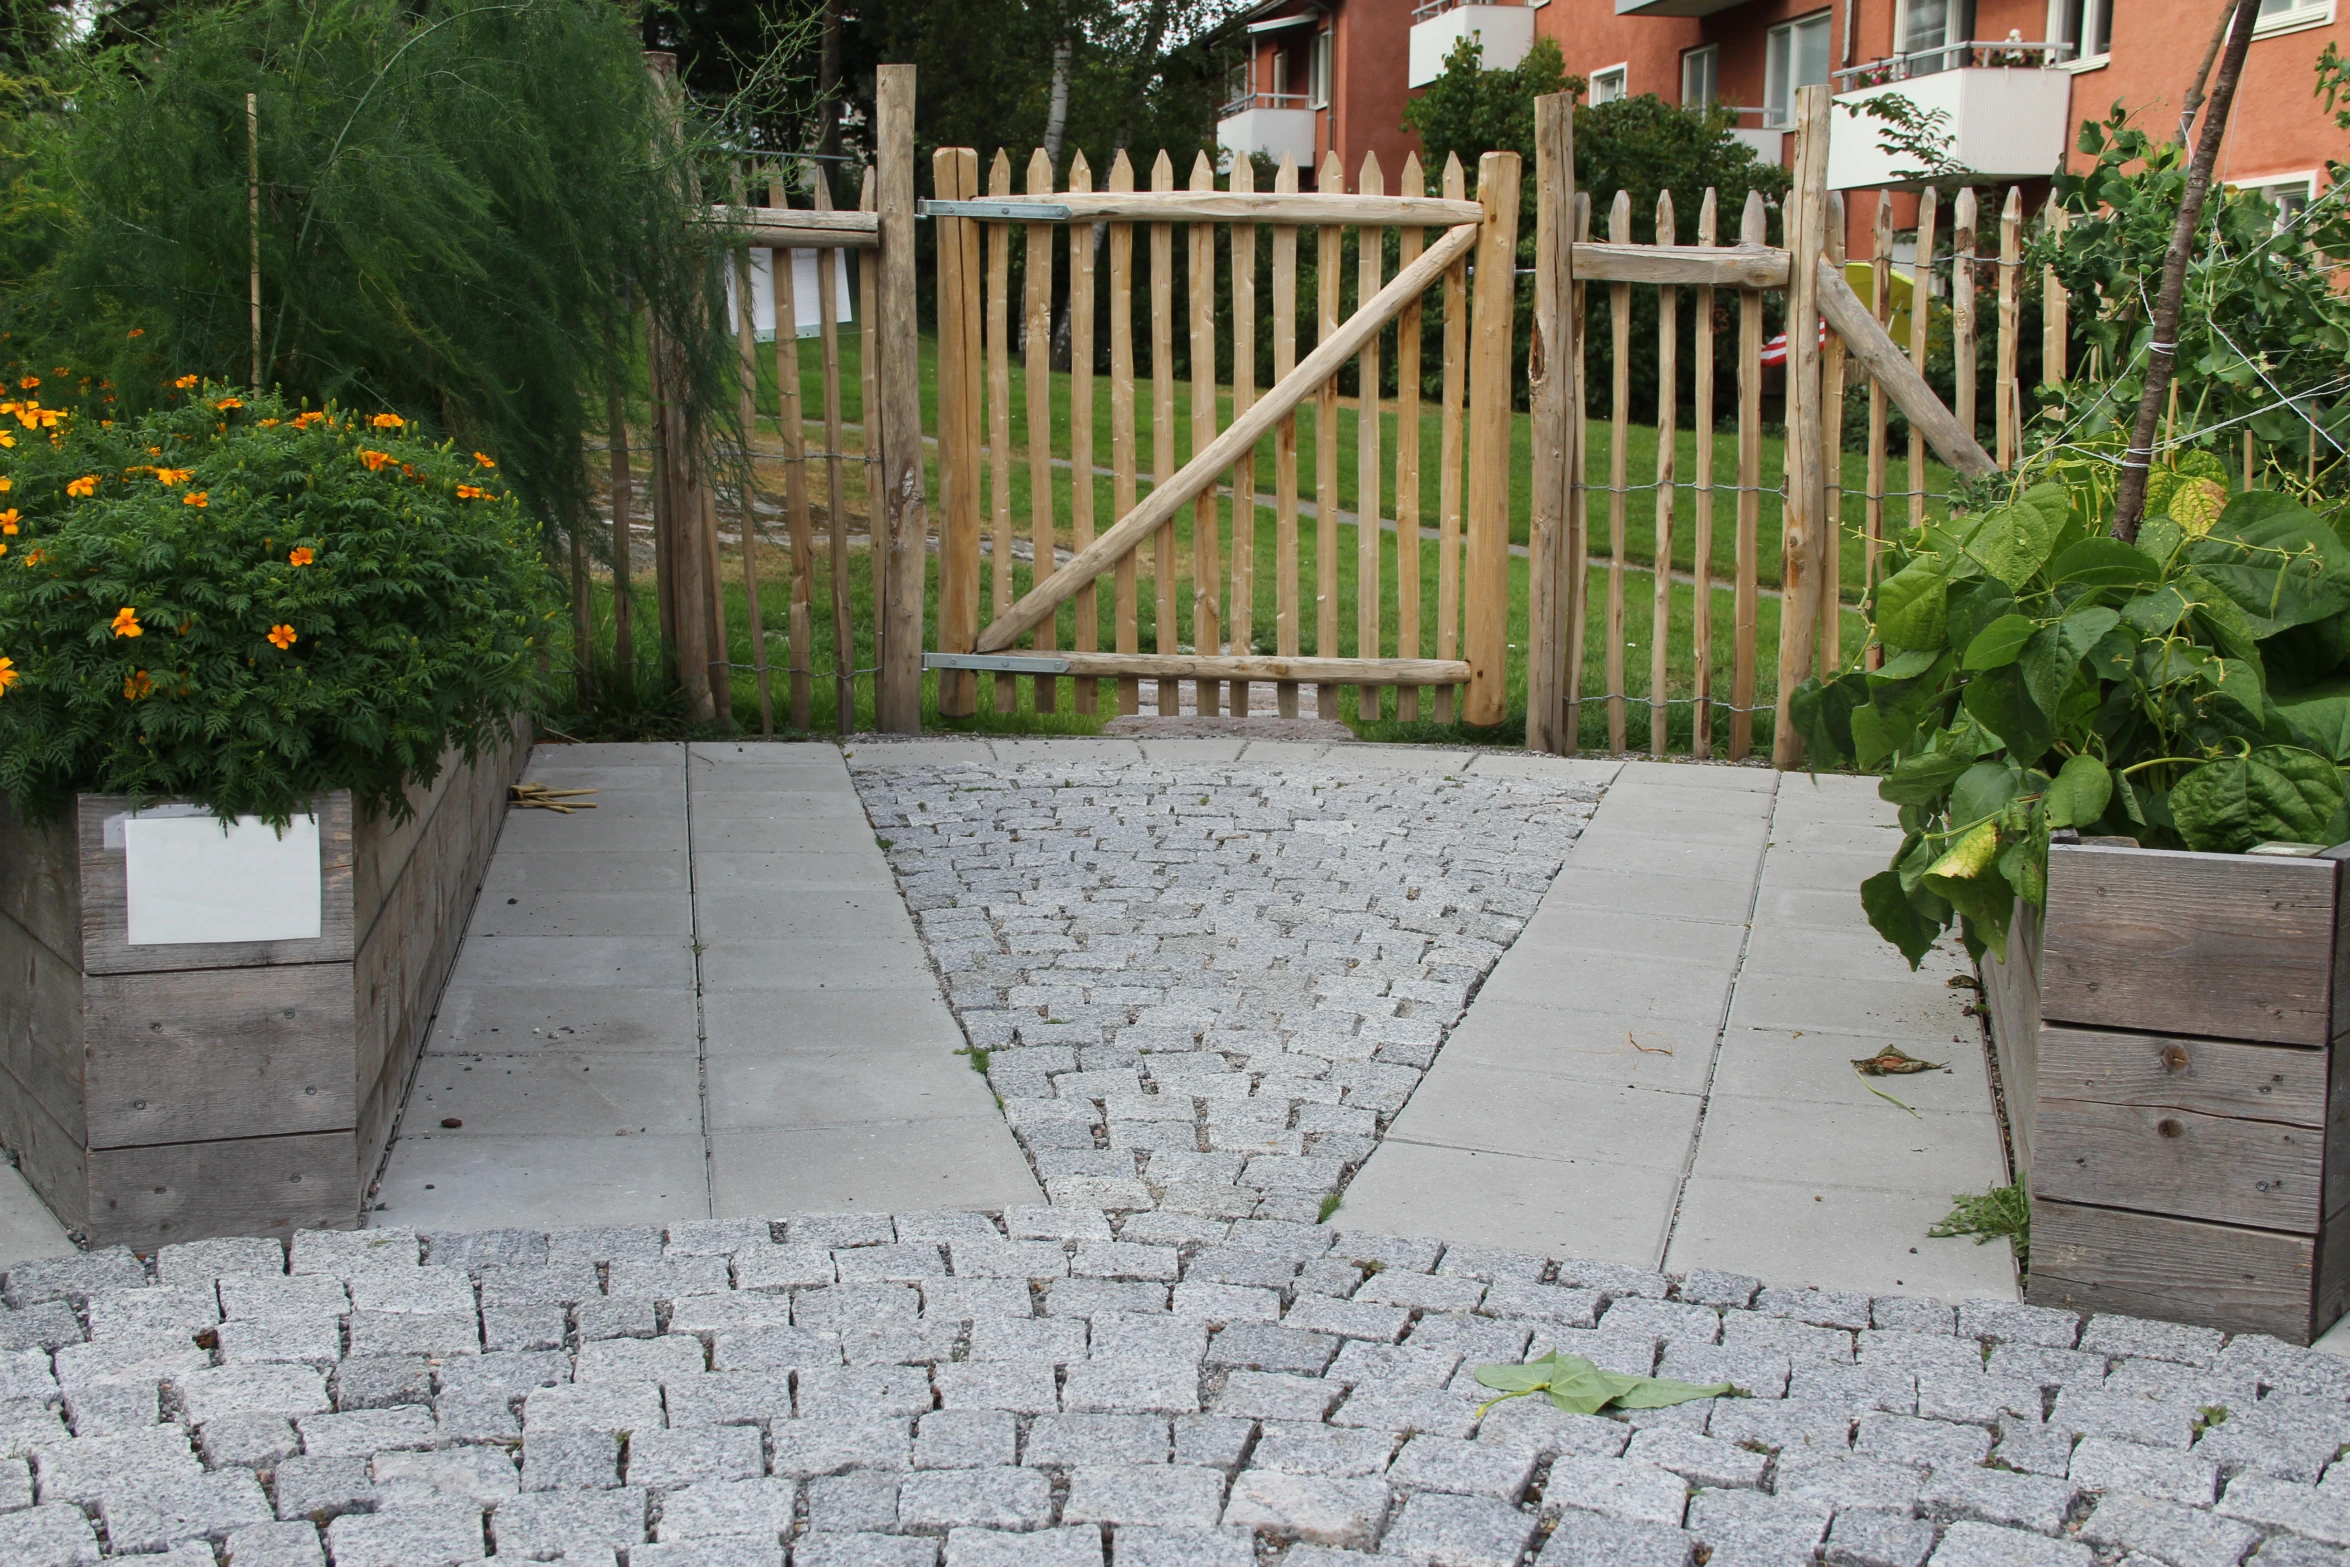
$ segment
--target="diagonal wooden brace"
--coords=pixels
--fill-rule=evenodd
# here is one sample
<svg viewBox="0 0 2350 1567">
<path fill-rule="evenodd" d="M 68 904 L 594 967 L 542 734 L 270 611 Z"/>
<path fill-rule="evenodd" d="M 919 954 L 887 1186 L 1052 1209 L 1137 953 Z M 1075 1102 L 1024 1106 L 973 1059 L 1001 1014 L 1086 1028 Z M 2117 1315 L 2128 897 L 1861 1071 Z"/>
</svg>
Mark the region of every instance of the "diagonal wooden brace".
<svg viewBox="0 0 2350 1567">
<path fill-rule="evenodd" d="M 979 635 L 975 650 L 992 653 L 1007 648 L 1163 525 L 1224 474 L 1360 349 L 1378 330 L 1442 277 L 1445 270 L 1475 245 L 1481 226 L 1467 223 L 1450 229 L 1412 265 L 1407 267 L 1180 470 L 1071 560 L 1029 591 Z"/>
<path fill-rule="evenodd" d="M 1946 464 L 1964 476 L 1975 477 L 2002 471 L 1976 438 L 1941 401 L 1832 263 L 1822 258 L 1818 267 L 1817 307 L 1856 358 L 1879 380 L 1892 400 Z"/>
</svg>

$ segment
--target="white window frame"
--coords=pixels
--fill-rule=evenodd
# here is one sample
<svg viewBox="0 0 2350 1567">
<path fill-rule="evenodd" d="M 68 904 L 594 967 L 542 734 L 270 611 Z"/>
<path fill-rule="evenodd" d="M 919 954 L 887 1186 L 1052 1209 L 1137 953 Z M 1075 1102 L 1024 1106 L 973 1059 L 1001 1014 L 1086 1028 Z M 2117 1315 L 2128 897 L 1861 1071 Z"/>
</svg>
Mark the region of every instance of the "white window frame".
<svg viewBox="0 0 2350 1567">
<path fill-rule="evenodd" d="M 1906 69 L 1911 74 L 1929 74 L 1964 62 L 1953 50 L 1953 46 L 1968 41 L 1975 21 L 1973 0 L 1948 0 L 1945 10 L 1944 36 L 1940 45 L 1932 46 L 1942 51 L 1942 64 L 1908 59 Z M 1895 15 L 1896 53 L 1906 59 L 1921 47 L 1910 35 L 1911 0 L 1896 0 Z"/>
<path fill-rule="evenodd" d="M 2266 38 L 2328 25 L 2334 22 L 2337 12 L 2337 0 L 2294 0 L 2284 10 L 2271 14 L 2263 13 L 2255 23 L 2254 38 Z"/>
<path fill-rule="evenodd" d="M 1683 52 L 1681 56 L 1681 101 L 1684 107 L 1698 108 L 1708 106 L 1718 100 L 1719 44 L 1709 44 Z M 1702 62 L 1708 85 L 1702 97 L 1693 98 L 1691 90 L 1691 66 Z"/>
<path fill-rule="evenodd" d="M 2275 202 L 2270 193 L 2287 186 L 2301 186 L 2304 193 L 2304 204 L 2315 201 L 2318 196 L 2319 170 L 2291 171 L 2228 180 L 2227 184 L 2233 189 L 2262 195 Z M 2281 219 L 2290 214 L 2280 214 Z"/>
<path fill-rule="evenodd" d="M 1325 110 L 1331 107 L 1334 84 L 1334 30 L 1324 29 L 1314 34 L 1309 57 L 1308 108 L 1316 110 Z"/>
<path fill-rule="evenodd" d="M 2060 68 L 2077 72 L 2105 68 L 2110 62 L 2113 0 L 2080 0 L 2082 11 L 2082 38 L 2066 39 L 2066 12 L 2069 8 L 2068 0 L 2049 0 L 2045 36 L 2048 40 L 2069 42 L 2082 51 L 2073 58 L 2060 63 Z M 2106 48 L 2092 53 L 2086 49 L 2087 38 L 2100 29 L 2091 25 L 2093 20 L 2100 24 L 2106 36 Z"/>
<path fill-rule="evenodd" d="M 1815 26 L 1828 33 L 1832 44 L 1831 10 L 1825 8 L 1771 27 L 1767 35 L 1764 105 L 1764 129 L 1787 129 L 1793 125 L 1794 92 L 1799 86 L 1820 84 L 1794 82 L 1791 58 L 1795 38 L 1799 30 Z M 1823 51 L 1823 64 L 1828 63 L 1829 51 Z M 1773 102 L 1773 93 L 1782 93 L 1780 101 Z"/>
<path fill-rule="evenodd" d="M 1590 76 L 1590 102 L 1595 107 L 1602 103 L 1617 101 L 1629 97 L 1628 61 L 1594 70 Z M 1601 82 L 1613 79 L 1615 91 L 1607 96 L 1601 96 Z"/>
<path fill-rule="evenodd" d="M 1288 73 L 1289 51 L 1278 45 L 1271 51 L 1270 90 L 1276 107 L 1288 107 L 1285 101 L 1288 96 Z"/>
</svg>

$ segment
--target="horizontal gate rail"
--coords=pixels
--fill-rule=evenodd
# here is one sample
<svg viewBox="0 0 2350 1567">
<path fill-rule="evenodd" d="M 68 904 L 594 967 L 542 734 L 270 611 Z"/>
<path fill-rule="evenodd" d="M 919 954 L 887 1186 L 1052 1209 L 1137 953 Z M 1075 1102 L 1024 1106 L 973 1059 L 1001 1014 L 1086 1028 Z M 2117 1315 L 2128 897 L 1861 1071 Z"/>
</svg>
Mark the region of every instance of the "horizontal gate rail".
<svg viewBox="0 0 2350 1567">
<path fill-rule="evenodd" d="M 1070 652 L 1054 653 L 982 654 L 925 653 L 926 669 L 1110 678 L 1191 679 L 1288 682 L 1307 684 L 1382 686 L 1445 686 L 1461 684 L 1471 677 L 1471 666 L 1464 660 L 1396 658 L 1187 655 Z"/>
</svg>

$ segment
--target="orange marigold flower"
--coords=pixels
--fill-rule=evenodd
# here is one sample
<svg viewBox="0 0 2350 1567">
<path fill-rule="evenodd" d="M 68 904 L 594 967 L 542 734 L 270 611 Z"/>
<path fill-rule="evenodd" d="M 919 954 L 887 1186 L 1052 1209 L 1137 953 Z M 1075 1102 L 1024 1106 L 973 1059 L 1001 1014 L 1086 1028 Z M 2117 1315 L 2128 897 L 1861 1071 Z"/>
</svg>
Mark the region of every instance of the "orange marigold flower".
<svg viewBox="0 0 2350 1567">
<path fill-rule="evenodd" d="M 296 567 L 302 567 L 313 563 L 315 556 L 313 551 L 308 547 L 296 547 L 289 553 L 289 565 Z"/>
<path fill-rule="evenodd" d="M 403 428 L 406 422 L 401 416 L 391 413 L 379 413 L 370 418 L 369 423 L 375 429 L 398 430 Z"/>
<path fill-rule="evenodd" d="M 85 498 L 94 495 L 98 482 L 98 477 L 94 474 L 80 477 L 68 482 L 66 488 L 67 494 L 72 497 Z"/>
<path fill-rule="evenodd" d="M 208 491 L 194 491 L 182 497 L 182 504 L 199 508 L 208 508 Z"/>
<path fill-rule="evenodd" d="M 125 699 L 134 702 L 149 696 L 154 689 L 154 683 L 146 670 L 138 670 L 124 680 L 123 693 Z"/>
<path fill-rule="evenodd" d="M 379 471 L 392 460 L 389 453 L 362 448 L 357 455 L 369 471 Z"/>
<path fill-rule="evenodd" d="M 289 648 L 297 639 L 297 634 L 291 624 L 279 624 L 273 626 L 268 634 L 267 640 L 274 646 L 282 650 Z"/>
<path fill-rule="evenodd" d="M 127 336 L 130 339 L 135 339 L 144 335 L 146 329 L 142 328 L 129 329 Z"/>
<path fill-rule="evenodd" d="M 472 454 L 476 464 L 482 467 L 493 469 L 497 466 L 496 462 L 484 453 L 477 451 Z"/>
<path fill-rule="evenodd" d="M 244 404 L 240 398 L 230 397 L 216 401 L 213 405 L 216 410 L 229 410 L 242 408 Z"/>
<path fill-rule="evenodd" d="M 265 418 L 258 421 L 259 426 L 263 428 L 270 428 L 278 426 L 282 422 L 274 418 Z"/>
<path fill-rule="evenodd" d="M 144 628 L 138 624 L 136 607 L 126 606 L 119 609 L 110 627 L 116 637 L 135 637 L 143 635 Z"/>
<path fill-rule="evenodd" d="M 189 374 L 177 378 L 173 384 L 176 389 L 185 390 L 193 387 L 199 384 L 200 376 Z"/>
<path fill-rule="evenodd" d="M 307 411 L 296 416 L 292 422 L 297 429 L 305 429 L 324 420 L 327 416 L 321 411 Z"/>
<path fill-rule="evenodd" d="M 459 499 L 468 500 L 481 499 L 486 497 L 487 493 L 483 488 L 477 486 L 461 484 L 456 487 L 456 494 Z"/>
<path fill-rule="evenodd" d="M 16 444 L 14 435 L 0 431 L 0 448 L 11 448 Z"/>
<path fill-rule="evenodd" d="M 21 678 L 21 671 L 17 670 L 12 659 L 0 655 L 0 694 L 4 694 L 8 687 Z"/>
<path fill-rule="evenodd" d="M 158 482 L 167 486 L 185 483 L 192 475 L 192 470 L 163 467 L 157 467 L 153 471 Z"/>
<path fill-rule="evenodd" d="M 15 536 L 20 530 L 21 513 L 15 508 L 0 510 L 0 535 Z"/>
<path fill-rule="evenodd" d="M 45 552 L 35 549 L 27 552 L 22 558 L 22 564 L 29 568 L 42 562 L 45 558 Z"/>
<path fill-rule="evenodd" d="M 18 383 L 22 389 L 29 390 L 36 388 L 41 384 L 40 378 L 33 376 L 26 376 Z"/>
<path fill-rule="evenodd" d="M 13 483 L 12 479 L 5 475 L 0 475 L 0 494 L 8 493 L 12 489 Z"/>
</svg>

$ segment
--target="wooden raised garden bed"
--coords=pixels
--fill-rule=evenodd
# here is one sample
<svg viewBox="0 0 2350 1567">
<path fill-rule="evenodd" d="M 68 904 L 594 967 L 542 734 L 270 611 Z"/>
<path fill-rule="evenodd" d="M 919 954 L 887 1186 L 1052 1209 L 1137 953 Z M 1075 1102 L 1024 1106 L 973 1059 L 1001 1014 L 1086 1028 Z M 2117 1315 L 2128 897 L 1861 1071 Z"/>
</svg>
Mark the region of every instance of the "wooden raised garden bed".
<svg viewBox="0 0 2350 1567">
<path fill-rule="evenodd" d="M 2057 843 L 2051 847 L 2045 920 L 2036 933 L 2020 924 L 2008 964 L 1987 967 L 1986 988 L 2033 1214 L 2028 1300 L 2038 1304 L 2159 1317 L 2310 1342 L 2350 1307 L 2350 1106 L 2342 1036 L 2350 1029 L 2350 956 L 2340 850 L 2309 858 L 2145 850 L 2117 843 Z M 2036 979 L 2037 1019 L 2026 1010 L 2025 977 Z"/>
<path fill-rule="evenodd" d="M 214 1236 L 355 1225 L 505 813 L 505 796 L 529 752 L 520 727 L 513 743 L 469 766 L 451 754 L 431 789 L 411 791 L 414 814 L 403 824 L 355 814 L 348 791 L 318 801 L 318 935 L 293 939 L 132 944 L 124 839 L 127 798 L 83 795 L 68 821 L 30 828 L 0 804 L 0 1139 L 58 1218 L 92 1245 L 126 1243 L 138 1248 Z"/>
</svg>

